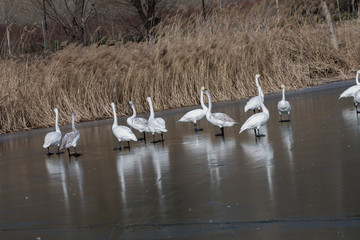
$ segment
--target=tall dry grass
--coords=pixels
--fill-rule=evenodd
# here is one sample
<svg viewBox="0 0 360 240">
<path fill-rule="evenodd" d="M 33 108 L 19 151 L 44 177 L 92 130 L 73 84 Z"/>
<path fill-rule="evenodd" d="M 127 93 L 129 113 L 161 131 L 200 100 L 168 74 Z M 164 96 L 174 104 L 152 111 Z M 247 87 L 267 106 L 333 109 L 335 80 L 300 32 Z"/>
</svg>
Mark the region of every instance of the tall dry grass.
<svg viewBox="0 0 360 240">
<path fill-rule="evenodd" d="M 110 102 L 116 101 L 119 116 L 129 115 L 131 111 L 128 105 L 129 100 L 133 99 L 139 113 L 149 111 L 145 98 L 151 95 L 156 110 L 173 108 L 198 104 L 199 89 L 203 85 L 209 88 L 215 101 L 223 101 L 244 98 L 256 95 L 254 77 L 256 73 L 265 74 L 260 83 L 265 93 L 277 92 L 280 84 L 285 83 L 289 89 L 297 89 L 318 84 L 330 78 L 346 79 L 354 77 L 354 72 L 359 68 L 360 58 L 360 41 L 359 22 L 346 22 L 336 28 L 340 47 L 338 51 L 331 46 L 326 27 L 322 22 L 314 22 L 285 8 L 280 12 L 281 16 L 278 22 L 274 9 L 265 2 L 249 9 L 245 9 L 238 5 L 223 9 L 213 9 L 204 21 L 201 15 L 194 14 L 185 20 L 179 15 L 167 20 L 157 31 L 166 37 L 154 39 L 147 42 L 120 44 L 116 46 L 95 46 L 85 47 L 72 45 L 45 58 L 13 58 L 0 60 L 1 71 L 0 86 L 0 133 L 52 126 L 54 121 L 54 113 L 50 110 L 58 106 L 60 113 L 60 124 L 69 123 L 71 111 L 77 112 L 77 120 L 87 121 L 112 117 Z"/>
</svg>

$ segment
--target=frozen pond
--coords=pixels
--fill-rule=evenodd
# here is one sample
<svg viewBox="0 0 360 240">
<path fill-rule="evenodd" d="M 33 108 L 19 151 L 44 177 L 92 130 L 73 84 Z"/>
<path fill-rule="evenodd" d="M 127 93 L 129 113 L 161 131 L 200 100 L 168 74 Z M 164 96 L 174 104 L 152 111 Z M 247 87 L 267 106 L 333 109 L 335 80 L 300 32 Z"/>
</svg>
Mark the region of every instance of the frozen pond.
<svg viewBox="0 0 360 240">
<path fill-rule="evenodd" d="M 181 116 L 192 108 L 187 108 L 155 113 L 166 120 L 168 130 L 164 143 L 151 144 L 133 143 L 130 151 L 112 151 L 118 144 L 111 130 L 112 120 L 77 126 L 81 136 L 78 149 L 82 156 L 69 159 L 67 154 L 46 156 L 46 150 L 42 148 L 43 140 L 48 129 L 4 136 L 0 136 L 0 239 L 237 239 L 315 239 L 358 239 L 360 235 L 360 123 L 356 116 L 351 99 L 338 99 L 341 92 L 355 82 L 351 81 L 323 86 L 287 94 L 287 100 L 291 102 L 293 110 L 290 123 L 280 124 L 276 106 L 280 98 L 279 94 L 264 97 L 270 113 L 270 119 L 267 126 L 261 130 L 267 136 L 256 142 L 253 130 L 238 134 L 241 125 L 252 113 L 243 113 L 244 101 L 215 104 L 213 112 L 224 112 L 241 123 L 225 130 L 225 139 L 213 136 L 220 131 L 204 119 L 198 124 L 205 130 L 195 135 L 192 123 L 175 123 Z M 69 131 L 69 126 L 60 126 L 63 134 Z M 119 119 L 119 124 L 127 125 L 125 119 Z"/>
</svg>

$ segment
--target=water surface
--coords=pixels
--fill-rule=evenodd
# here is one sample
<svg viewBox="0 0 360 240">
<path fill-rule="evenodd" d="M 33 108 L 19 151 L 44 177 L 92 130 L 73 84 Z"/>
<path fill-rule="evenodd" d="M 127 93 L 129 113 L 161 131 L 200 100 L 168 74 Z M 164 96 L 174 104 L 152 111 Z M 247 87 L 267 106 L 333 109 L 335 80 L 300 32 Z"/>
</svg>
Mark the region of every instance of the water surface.
<svg viewBox="0 0 360 240">
<path fill-rule="evenodd" d="M 205 131 L 194 134 L 192 123 L 175 123 L 179 118 L 193 107 L 155 113 L 166 120 L 168 131 L 165 135 L 166 142 L 155 144 L 131 143 L 132 149 L 120 152 L 111 150 L 118 145 L 111 131 L 112 120 L 77 125 L 81 136 L 78 149 L 83 155 L 77 158 L 60 155 L 46 156 L 42 146 L 45 133 L 53 129 L 39 130 L 18 134 L 0 136 L 0 239 L 168 239 L 302 239 L 309 237 L 319 239 L 356 239 L 360 237 L 360 194 L 359 190 L 360 174 L 360 123 L 356 116 L 351 99 L 337 99 L 341 92 L 354 82 L 342 82 L 287 94 L 287 100 L 291 102 L 293 111 L 290 123 L 280 123 L 276 106 L 281 96 L 276 94 L 265 97 L 265 103 L 270 112 L 270 121 L 260 130 L 267 136 L 255 142 L 253 131 L 238 133 L 241 125 L 252 114 L 243 112 L 245 101 L 238 101 L 215 104 L 214 111 L 227 113 L 240 123 L 225 130 L 225 138 L 213 136 L 220 131 L 204 119 L 198 123 Z M 63 133 L 70 131 L 70 126 L 60 126 Z M 126 125 L 126 119 L 120 119 L 119 124 Z"/>
</svg>

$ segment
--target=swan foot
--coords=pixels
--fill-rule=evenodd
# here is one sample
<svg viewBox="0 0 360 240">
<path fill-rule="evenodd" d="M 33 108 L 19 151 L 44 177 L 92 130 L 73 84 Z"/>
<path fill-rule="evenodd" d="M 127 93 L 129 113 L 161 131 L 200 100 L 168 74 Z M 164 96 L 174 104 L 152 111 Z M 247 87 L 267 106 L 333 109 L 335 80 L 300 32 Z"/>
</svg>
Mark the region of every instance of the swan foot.
<svg viewBox="0 0 360 240">
<path fill-rule="evenodd" d="M 56 152 L 57 155 L 64 154 L 66 152 Z"/>
<path fill-rule="evenodd" d="M 258 134 L 254 136 L 257 138 L 265 137 L 267 135 L 262 134 Z"/>
<path fill-rule="evenodd" d="M 279 122 L 281 123 L 284 122 L 290 122 L 291 120 L 290 119 L 284 120 L 281 119 Z"/>
<path fill-rule="evenodd" d="M 128 140 L 128 146 L 122 147 L 125 149 L 130 149 L 130 142 Z"/>
<path fill-rule="evenodd" d="M 78 157 L 83 155 L 78 153 L 74 153 L 69 155 L 71 156 Z"/>
<path fill-rule="evenodd" d="M 55 153 L 51 153 L 49 152 L 45 154 L 49 156 L 50 156 L 54 154 Z"/>
<path fill-rule="evenodd" d="M 220 136 L 224 137 L 224 131 L 223 127 L 219 128 L 221 129 L 221 133 L 216 134 L 215 136 Z"/>
<path fill-rule="evenodd" d="M 203 131 L 203 128 L 195 128 L 194 130 L 195 132 L 202 131 Z"/>
<path fill-rule="evenodd" d="M 164 140 L 162 139 L 160 140 L 156 140 L 155 142 L 155 140 L 151 142 L 151 143 L 155 144 L 159 142 L 164 142 Z"/>
<path fill-rule="evenodd" d="M 114 151 L 119 150 L 121 151 L 122 150 L 121 146 L 120 148 L 113 148 Z"/>
</svg>

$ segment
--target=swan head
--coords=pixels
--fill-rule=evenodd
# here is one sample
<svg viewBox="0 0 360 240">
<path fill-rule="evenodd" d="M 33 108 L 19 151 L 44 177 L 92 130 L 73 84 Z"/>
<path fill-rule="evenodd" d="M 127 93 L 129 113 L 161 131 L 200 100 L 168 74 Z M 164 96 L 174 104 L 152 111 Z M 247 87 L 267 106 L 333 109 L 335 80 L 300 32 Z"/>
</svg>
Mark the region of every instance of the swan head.
<svg viewBox="0 0 360 240">
<path fill-rule="evenodd" d="M 58 109 L 56 108 L 54 108 L 54 112 L 57 113 L 58 113 Z"/>
<path fill-rule="evenodd" d="M 286 88 L 285 87 L 285 85 L 283 83 L 280 87 L 280 89 Z"/>
<path fill-rule="evenodd" d="M 201 88 L 202 93 L 203 92 L 207 89 L 203 86 Z"/>
<path fill-rule="evenodd" d="M 260 76 L 261 78 L 261 74 L 256 74 L 255 77 L 257 80 Z"/>
<path fill-rule="evenodd" d="M 131 105 L 133 105 L 134 104 L 132 100 L 130 100 L 129 103 Z"/>
<path fill-rule="evenodd" d="M 148 96 L 146 100 L 149 102 L 151 102 L 151 98 L 149 97 Z"/>
<path fill-rule="evenodd" d="M 72 112 L 72 115 L 75 119 L 76 113 L 75 112 Z"/>
<path fill-rule="evenodd" d="M 111 106 L 114 107 L 115 107 L 115 103 L 113 102 L 111 102 Z"/>
</svg>

